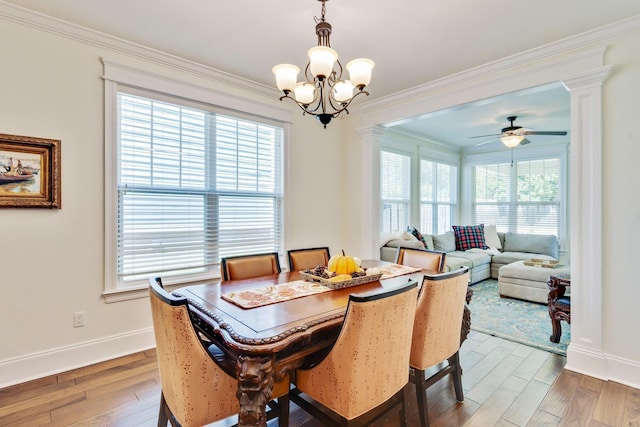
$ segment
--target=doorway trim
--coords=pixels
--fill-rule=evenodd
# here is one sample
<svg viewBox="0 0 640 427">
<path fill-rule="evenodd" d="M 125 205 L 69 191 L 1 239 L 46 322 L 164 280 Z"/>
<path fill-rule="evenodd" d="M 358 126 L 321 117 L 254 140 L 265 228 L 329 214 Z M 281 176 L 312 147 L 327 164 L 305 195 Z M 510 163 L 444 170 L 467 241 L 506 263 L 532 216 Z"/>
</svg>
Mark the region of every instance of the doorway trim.
<svg viewBox="0 0 640 427">
<path fill-rule="evenodd" d="M 383 126 L 400 120 L 515 91 L 559 81 L 570 91 L 571 115 L 569 206 L 572 280 L 581 285 L 572 289 L 572 309 L 571 342 L 567 351 L 567 369 L 607 380 L 606 363 L 602 337 L 602 302 L 603 288 L 602 264 L 603 258 L 602 237 L 602 86 L 612 67 L 603 65 L 606 46 L 553 54 L 546 52 L 534 60 L 526 53 L 527 61 L 514 61 L 513 57 L 445 78 L 387 98 L 379 99 L 360 108 L 362 126 L 358 131 L 363 158 L 376 159 L 374 152 L 379 152 Z M 377 236 L 379 228 L 379 161 L 365 170 L 362 186 L 365 201 L 370 202 L 372 214 L 363 219 L 362 230 L 368 230 L 371 236 Z M 374 237 L 365 250 L 373 255 L 379 251 L 379 241 Z"/>
</svg>

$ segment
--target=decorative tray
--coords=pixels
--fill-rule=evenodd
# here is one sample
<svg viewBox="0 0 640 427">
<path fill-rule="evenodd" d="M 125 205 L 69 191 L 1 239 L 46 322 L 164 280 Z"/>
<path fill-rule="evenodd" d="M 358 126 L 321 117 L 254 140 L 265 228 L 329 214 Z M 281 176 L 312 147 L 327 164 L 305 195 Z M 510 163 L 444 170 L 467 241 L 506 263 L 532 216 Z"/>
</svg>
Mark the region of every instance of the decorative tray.
<svg viewBox="0 0 640 427">
<path fill-rule="evenodd" d="M 382 277 L 382 273 L 362 276 L 342 281 L 332 282 L 331 280 L 327 279 L 307 273 L 303 271 L 300 271 L 300 275 L 303 280 L 308 281 L 316 282 L 321 284 L 332 289 L 340 289 L 348 287 L 372 282 L 377 281 Z"/>
<path fill-rule="evenodd" d="M 534 258 L 522 262 L 524 265 L 529 266 L 547 268 L 555 268 L 559 266 L 559 261 L 553 260 L 546 260 Z"/>
</svg>

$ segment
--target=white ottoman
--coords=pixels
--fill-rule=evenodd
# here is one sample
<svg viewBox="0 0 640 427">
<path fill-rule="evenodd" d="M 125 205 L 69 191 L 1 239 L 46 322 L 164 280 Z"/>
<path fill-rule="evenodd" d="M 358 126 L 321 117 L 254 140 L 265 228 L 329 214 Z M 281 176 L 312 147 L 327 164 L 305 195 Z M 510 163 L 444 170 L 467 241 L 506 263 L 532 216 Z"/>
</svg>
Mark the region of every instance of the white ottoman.
<svg viewBox="0 0 640 427">
<path fill-rule="evenodd" d="M 499 270 L 498 282 L 499 294 L 504 297 L 509 297 L 546 304 L 548 300 L 548 293 L 549 291 L 547 283 L 551 275 L 570 278 L 570 267 L 566 265 L 561 265 L 555 268 L 548 268 L 524 265 L 522 260 L 501 267 Z"/>
</svg>

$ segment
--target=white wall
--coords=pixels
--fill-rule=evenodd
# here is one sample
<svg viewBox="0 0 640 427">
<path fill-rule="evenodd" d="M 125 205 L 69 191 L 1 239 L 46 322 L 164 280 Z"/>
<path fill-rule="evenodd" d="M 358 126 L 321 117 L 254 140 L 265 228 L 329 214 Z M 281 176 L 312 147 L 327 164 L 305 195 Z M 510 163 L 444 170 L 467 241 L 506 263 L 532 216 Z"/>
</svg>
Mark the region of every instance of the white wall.
<svg viewBox="0 0 640 427">
<path fill-rule="evenodd" d="M 640 156 L 640 123 L 638 113 L 640 109 L 640 34 L 636 34 L 611 44 L 605 56 L 606 62 L 613 66 L 613 71 L 605 83 L 603 94 L 603 214 L 604 218 L 603 233 L 603 315 L 603 339 L 606 353 L 623 362 L 628 360 L 640 364 L 640 341 L 637 337 L 637 330 L 640 323 L 640 282 L 637 268 L 638 260 L 638 243 L 640 239 L 640 185 L 637 175 Z M 623 371 L 620 375 L 629 375 Z"/>
<path fill-rule="evenodd" d="M 279 102 L 276 90 L 267 94 L 222 83 L 206 76 L 206 70 L 196 75 L 101 47 L 0 19 L 0 58 L 0 133 L 60 139 L 62 158 L 62 210 L 0 209 L 1 256 L 0 261 L 0 297 L 3 303 L 0 315 L 0 387 L 154 346 L 147 298 L 105 304 L 102 294 L 104 287 L 104 90 L 102 57 L 106 56 L 115 60 L 177 79 L 207 85 L 231 95 L 273 104 L 273 108 L 291 108 Z M 344 226 L 340 218 L 345 215 L 341 203 L 343 188 L 342 123 L 338 120 L 325 130 L 318 122 L 292 109 L 291 139 L 286 149 L 285 248 L 329 245 L 333 254 L 343 247 Z M 86 327 L 73 328 L 73 314 L 77 311 L 86 311 Z"/>
</svg>

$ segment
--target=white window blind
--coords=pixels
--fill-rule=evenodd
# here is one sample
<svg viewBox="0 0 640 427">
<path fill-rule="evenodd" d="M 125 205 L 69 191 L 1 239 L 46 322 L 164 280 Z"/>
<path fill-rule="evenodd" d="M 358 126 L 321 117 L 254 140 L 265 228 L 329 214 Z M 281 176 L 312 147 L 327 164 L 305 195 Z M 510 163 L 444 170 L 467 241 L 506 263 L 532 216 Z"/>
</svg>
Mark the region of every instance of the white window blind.
<svg viewBox="0 0 640 427">
<path fill-rule="evenodd" d="M 410 206 L 410 167 L 411 157 L 408 155 L 386 151 L 382 150 L 380 162 L 381 170 L 381 231 L 387 233 L 392 233 L 404 231 L 409 224 Z"/>
<path fill-rule="evenodd" d="M 457 201 L 457 167 L 450 165 L 427 160 L 421 158 L 420 165 L 420 231 L 429 234 L 441 234 L 451 229 L 455 208 Z"/>
<path fill-rule="evenodd" d="M 121 92 L 118 96 L 118 161 L 117 274 L 120 281 L 132 281 L 158 274 L 169 276 L 207 273 L 218 264 L 220 257 L 250 253 L 281 251 L 282 233 L 282 160 L 283 128 L 275 125 L 224 115 L 184 104 Z"/>
<path fill-rule="evenodd" d="M 534 234 L 551 234 L 559 236 L 561 204 L 560 159 L 556 158 L 541 159 L 516 162 L 513 167 L 508 163 L 474 166 L 475 195 L 474 206 L 474 223 L 496 224 L 498 230 Z"/>
</svg>

